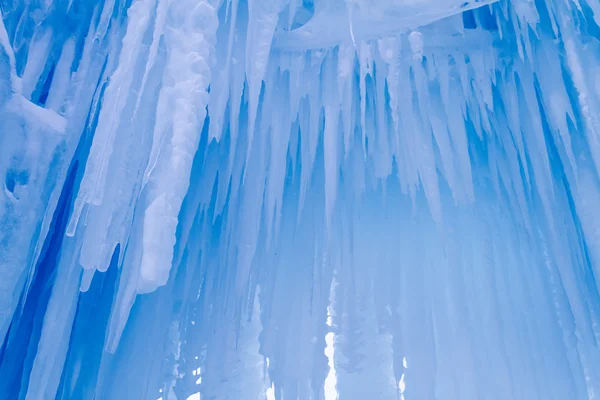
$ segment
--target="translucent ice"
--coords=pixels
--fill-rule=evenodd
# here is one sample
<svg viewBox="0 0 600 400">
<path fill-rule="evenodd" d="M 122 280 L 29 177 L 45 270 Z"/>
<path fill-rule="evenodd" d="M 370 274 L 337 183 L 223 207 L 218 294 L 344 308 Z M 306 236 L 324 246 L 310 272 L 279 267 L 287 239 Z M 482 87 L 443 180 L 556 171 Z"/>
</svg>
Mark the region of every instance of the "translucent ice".
<svg viewBox="0 0 600 400">
<path fill-rule="evenodd" d="M 596 0 L 483 0 L 0 0 L 0 399 L 406 399 L 593 399 L 600 391 L 600 59 L 600 3 Z"/>
</svg>

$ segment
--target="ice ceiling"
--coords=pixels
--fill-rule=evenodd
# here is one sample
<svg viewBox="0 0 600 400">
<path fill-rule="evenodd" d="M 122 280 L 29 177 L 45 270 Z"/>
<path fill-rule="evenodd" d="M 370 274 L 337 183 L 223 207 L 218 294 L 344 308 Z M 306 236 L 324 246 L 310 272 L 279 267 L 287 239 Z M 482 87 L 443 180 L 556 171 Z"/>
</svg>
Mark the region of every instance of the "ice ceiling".
<svg viewBox="0 0 600 400">
<path fill-rule="evenodd" d="M 86 399 L 377 400 L 592 399 L 600 393 L 600 5 L 598 0 L 473 1 L 435 0 L 0 0 L 0 397 L 4 399 Z"/>
</svg>

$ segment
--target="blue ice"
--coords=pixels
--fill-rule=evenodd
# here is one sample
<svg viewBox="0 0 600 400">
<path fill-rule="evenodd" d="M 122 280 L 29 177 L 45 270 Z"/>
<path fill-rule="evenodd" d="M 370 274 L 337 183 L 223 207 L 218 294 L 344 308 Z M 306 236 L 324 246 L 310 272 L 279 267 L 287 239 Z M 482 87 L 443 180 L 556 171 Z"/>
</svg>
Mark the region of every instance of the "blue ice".
<svg viewBox="0 0 600 400">
<path fill-rule="evenodd" d="M 0 400 L 257 400 L 505 400 L 594 399 L 600 393 L 600 0 L 0 0 Z"/>
</svg>

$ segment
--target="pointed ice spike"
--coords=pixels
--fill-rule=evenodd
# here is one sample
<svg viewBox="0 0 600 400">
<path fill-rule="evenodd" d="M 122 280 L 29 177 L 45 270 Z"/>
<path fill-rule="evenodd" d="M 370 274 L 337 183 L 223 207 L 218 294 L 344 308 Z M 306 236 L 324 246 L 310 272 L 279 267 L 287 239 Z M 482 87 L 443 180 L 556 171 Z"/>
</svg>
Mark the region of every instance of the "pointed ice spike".
<svg viewBox="0 0 600 400">
<path fill-rule="evenodd" d="M 248 146 L 247 154 L 246 158 L 248 158 L 253 144 L 258 107 L 264 76 L 266 72 L 271 48 L 271 44 L 277 23 L 280 10 L 280 0 L 248 0 L 249 19 L 247 36 L 246 55 L 246 77 L 249 90 Z"/>
</svg>

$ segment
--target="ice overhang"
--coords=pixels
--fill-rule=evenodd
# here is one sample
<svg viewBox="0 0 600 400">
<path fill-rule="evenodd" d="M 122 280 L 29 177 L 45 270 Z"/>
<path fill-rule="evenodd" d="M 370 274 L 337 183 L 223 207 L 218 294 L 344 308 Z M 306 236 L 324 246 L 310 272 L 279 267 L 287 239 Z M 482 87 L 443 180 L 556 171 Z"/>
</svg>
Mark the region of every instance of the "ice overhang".
<svg viewBox="0 0 600 400">
<path fill-rule="evenodd" d="M 277 32 L 274 38 L 273 47 L 288 50 L 302 50 L 324 48 L 328 48 L 341 44 L 386 37 L 422 27 L 451 16 L 496 2 L 498 0 L 477 0 L 473 1 L 455 0 L 398 0 L 378 1 L 374 2 L 370 0 L 346 0 L 329 2 L 326 6 L 319 8 L 315 6 L 314 15 L 303 25 L 295 29 Z"/>
</svg>

